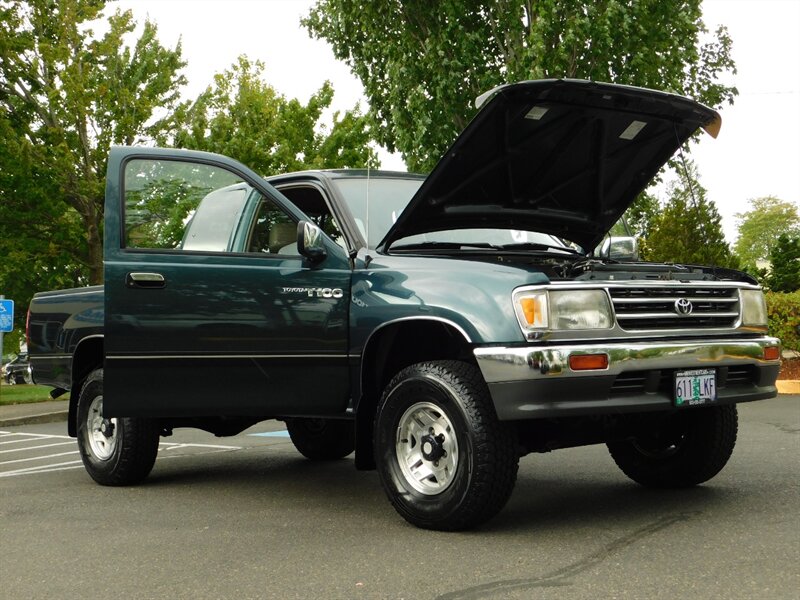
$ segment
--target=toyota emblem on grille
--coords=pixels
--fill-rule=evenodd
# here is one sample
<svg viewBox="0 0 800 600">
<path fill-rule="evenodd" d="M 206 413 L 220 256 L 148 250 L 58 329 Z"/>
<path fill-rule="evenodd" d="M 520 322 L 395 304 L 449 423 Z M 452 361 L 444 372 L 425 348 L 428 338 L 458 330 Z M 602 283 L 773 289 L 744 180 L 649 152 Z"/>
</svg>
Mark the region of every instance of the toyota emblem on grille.
<svg viewBox="0 0 800 600">
<path fill-rule="evenodd" d="M 678 315 L 685 316 L 691 314 L 693 307 L 691 301 L 685 298 L 680 298 L 676 300 L 674 305 L 675 311 Z"/>
</svg>

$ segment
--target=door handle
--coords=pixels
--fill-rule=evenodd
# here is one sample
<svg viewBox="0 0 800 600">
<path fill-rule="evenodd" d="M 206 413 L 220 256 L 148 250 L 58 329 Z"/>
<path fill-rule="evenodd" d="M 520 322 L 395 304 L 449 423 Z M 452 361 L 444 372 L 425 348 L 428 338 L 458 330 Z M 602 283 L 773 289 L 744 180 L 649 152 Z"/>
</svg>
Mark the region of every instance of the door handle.
<svg viewBox="0 0 800 600">
<path fill-rule="evenodd" d="M 126 283 L 127 287 L 132 288 L 159 289 L 165 287 L 166 283 L 164 276 L 158 273 L 133 272 L 126 275 Z"/>
</svg>

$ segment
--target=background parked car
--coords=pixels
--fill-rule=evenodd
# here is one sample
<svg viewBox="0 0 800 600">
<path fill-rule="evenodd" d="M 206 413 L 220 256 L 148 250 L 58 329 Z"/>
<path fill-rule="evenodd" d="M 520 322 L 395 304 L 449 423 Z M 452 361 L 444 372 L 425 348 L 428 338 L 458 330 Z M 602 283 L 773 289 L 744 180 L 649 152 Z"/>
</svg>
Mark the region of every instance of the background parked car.
<svg viewBox="0 0 800 600">
<path fill-rule="evenodd" d="M 2 373 L 3 381 L 10 385 L 17 384 L 31 384 L 32 380 L 31 367 L 29 362 L 27 353 L 22 353 L 3 366 Z"/>
</svg>

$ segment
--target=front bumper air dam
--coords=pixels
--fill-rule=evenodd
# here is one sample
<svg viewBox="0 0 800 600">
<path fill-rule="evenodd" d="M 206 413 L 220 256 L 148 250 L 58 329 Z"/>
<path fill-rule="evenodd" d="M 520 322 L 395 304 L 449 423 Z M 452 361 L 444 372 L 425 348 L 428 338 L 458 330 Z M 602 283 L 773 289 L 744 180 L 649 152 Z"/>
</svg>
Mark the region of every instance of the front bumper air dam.
<svg viewBox="0 0 800 600">
<path fill-rule="evenodd" d="M 676 370 L 707 368 L 717 368 L 717 404 L 727 404 L 771 398 L 777 394 L 775 383 L 780 366 L 780 360 L 764 360 L 764 347 L 780 345 L 778 338 L 766 337 L 744 340 L 716 340 L 705 342 L 629 342 L 592 345 L 549 345 L 545 347 L 480 347 L 473 349 L 477 362 L 490 391 L 498 417 L 502 420 L 509 420 L 668 410 L 673 407 L 673 375 Z M 574 371 L 569 368 L 569 356 L 602 353 L 608 354 L 608 366 L 605 370 Z M 737 374 L 728 382 L 728 372 Z"/>
</svg>

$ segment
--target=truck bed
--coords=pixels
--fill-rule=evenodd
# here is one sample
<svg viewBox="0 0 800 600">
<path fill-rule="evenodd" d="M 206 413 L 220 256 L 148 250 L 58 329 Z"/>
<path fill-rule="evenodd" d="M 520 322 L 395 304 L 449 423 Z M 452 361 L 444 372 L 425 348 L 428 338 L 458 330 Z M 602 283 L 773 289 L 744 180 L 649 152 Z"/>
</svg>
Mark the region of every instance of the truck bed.
<svg viewBox="0 0 800 600">
<path fill-rule="evenodd" d="M 30 305 L 29 326 L 29 350 L 35 383 L 69 391 L 72 384 L 72 366 L 74 353 L 80 343 L 94 336 L 101 336 L 104 322 L 104 300 L 103 285 L 65 290 L 42 292 L 35 295 Z"/>
</svg>

